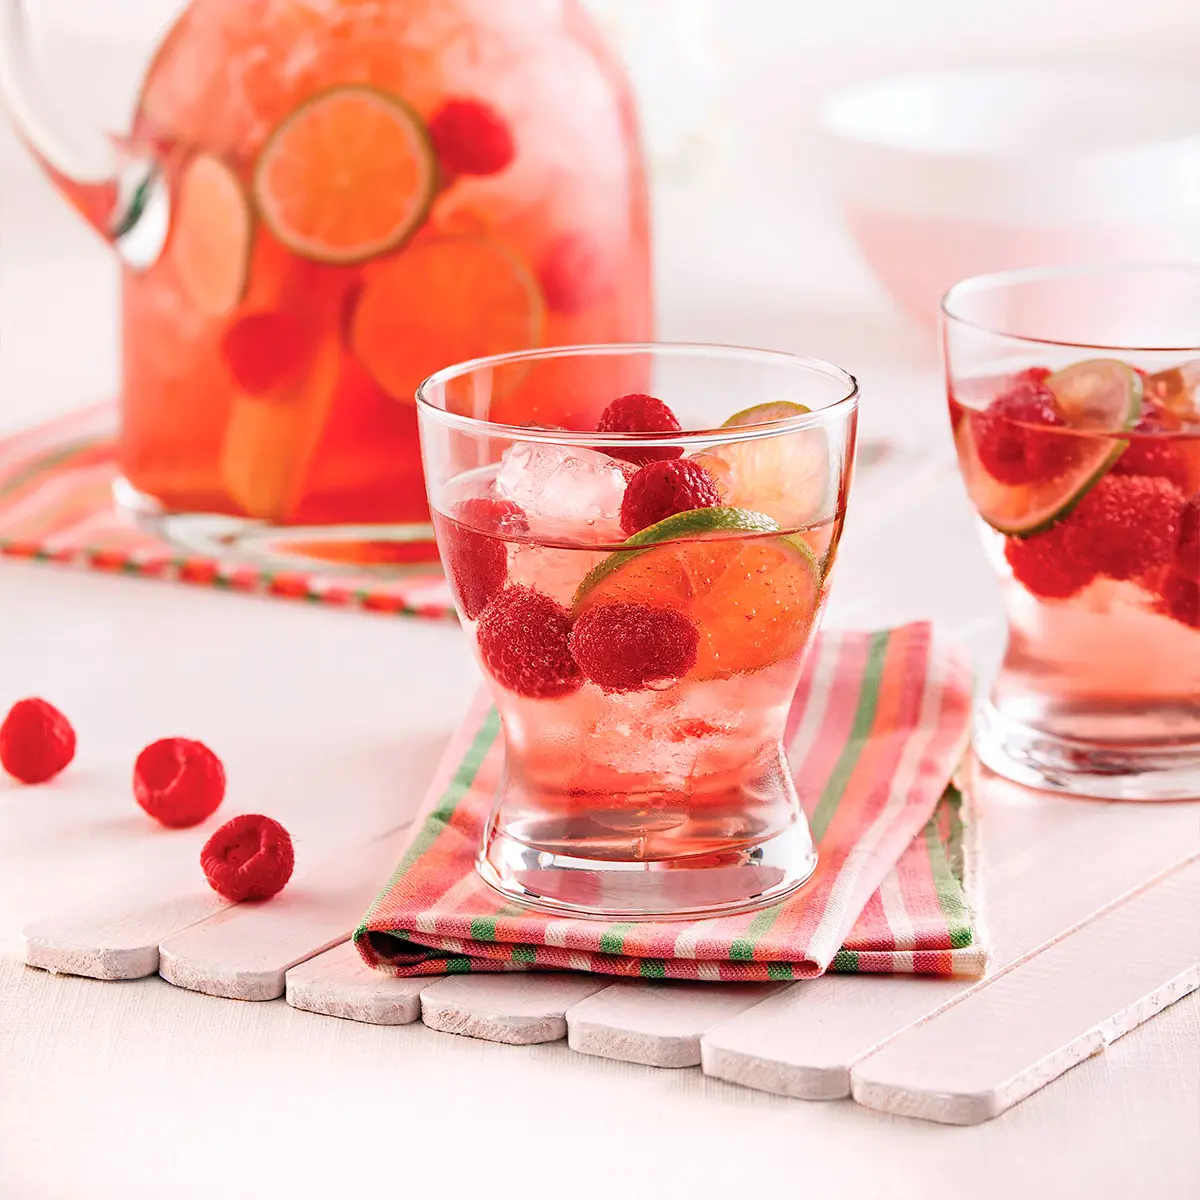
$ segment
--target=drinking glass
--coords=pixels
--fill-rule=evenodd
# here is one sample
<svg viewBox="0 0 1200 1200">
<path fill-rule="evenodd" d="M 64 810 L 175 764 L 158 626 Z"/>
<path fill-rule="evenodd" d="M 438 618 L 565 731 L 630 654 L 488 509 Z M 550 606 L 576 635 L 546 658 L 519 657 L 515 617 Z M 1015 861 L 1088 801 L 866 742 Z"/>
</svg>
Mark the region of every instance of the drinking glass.
<svg viewBox="0 0 1200 1200">
<path fill-rule="evenodd" d="M 1030 270 L 970 279 L 951 288 L 944 301 L 944 340 L 952 426 L 960 465 L 990 560 L 999 576 L 1009 630 L 1007 653 L 990 693 L 979 708 L 974 741 L 981 761 L 1005 776 L 1036 787 L 1111 799 L 1152 800 L 1200 796 L 1200 266 L 1164 265 Z"/>
<path fill-rule="evenodd" d="M 545 350 L 478 360 L 438 372 L 417 390 L 421 441 L 439 551 L 502 723 L 507 762 L 477 862 L 484 880 L 507 897 L 559 912 L 631 919 L 735 911 L 774 901 L 804 883 L 817 859 L 783 748 L 784 728 L 805 656 L 818 627 L 842 528 L 854 449 L 857 391 L 853 377 L 833 366 L 780 353 L 708 346 L 610 345 Z M 612 432 L 613 371 L 631 384 L 634 411 L 665 402 L 682 428 L 651 433 Z M 558 398 L 556 426 L 505 424 L 495 404 L 519 378 Z"/>
</svg>

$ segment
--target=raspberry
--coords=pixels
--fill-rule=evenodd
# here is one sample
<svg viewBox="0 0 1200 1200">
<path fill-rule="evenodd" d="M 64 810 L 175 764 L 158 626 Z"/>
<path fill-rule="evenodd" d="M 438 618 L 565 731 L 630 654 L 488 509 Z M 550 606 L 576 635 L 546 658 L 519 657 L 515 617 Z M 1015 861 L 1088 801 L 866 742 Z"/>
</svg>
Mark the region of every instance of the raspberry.
<svg viewBox="0 0 1200 1200">
<path fill-rule="evenodd" d="M 570 233 L 556 239 L 542 257 L 538 269 L 538 280 L 546 303 L 551 310 L 568 315 L 580 313 L 605 299 L 612 292 L 612 273 L 599 246 L 590 236 L 580 233 Z"/>
<path fill-rule="evenodd" d="M 482 613 L 476 630 L 479 652 L 487 669 L 501 685 L 522 696 L 539 699 L 560 697 L 575 692 L 582 684 L 582 676 L 569 648 L 570 614 L 551 598 L 524 586 L 511 585 L 504 588 Z"/>
<path fill-rule="evenodd" d="M 605 691 L 618 692 L 639 690 L 659 681 L 675 680 L 685 675 L 696 664 L 700 632 L 687 617 L 674 611 L 629 603 L 611 603 L 594 606 L 580 617 L 571 632 L 570 647 L 585 675 Z"/>
<path fill-rule="evenodd" d="M 1116 475 L 1137 475 L 1166 479 L 1182 491 L 1187 491 L 1190 481 L 1189 463 L 1184 451 L 1169 438 L 1160 436 L 1165 426 L 1157 414 L 1152 412 L 1145 415 L 1134 428 L 1133 433 L 1145 436 L 1133 436 L 1112 469 Z"/>
<path fill-rule="evenodd" d="M 1110 474 L 1102 479 L 1086 494 L 1063 524 L 1068 555 L 1074 562 L 1117 580 L 1132 579 L 1168 561 L 1175 554 L 1183 509 L 1183 495 L 1174 485 L 1163 479 L 1131 475 L 1119 476 Z"/>
<path fill-rule="evenodd" d="M 428 128 L 443 172 L 450 177 L 461 175 L 487 176 L 501 172 L 512 163 L 515 150 L 512 134 L 508 125 L 494 109 L 476 99 L 449 99 L 431 119 Z"/>
<path fill-rule="evenodd" d="M 1016 579 L 1032 594 L 1042 599 L 1064 599 L 1074 595 L 1095 579 L 1096 572 L 1090 565 L 1080 563 L 1071 556 L 1066 527 L 1060 524 L 1043 533 L 1026 538 L 1006 538 L 1005 555 Z"/>
<path fill-rule="evenodd" d="M 507 576 L 507 545 L 499 537 L 479 530 L 494 530 L 496 534 L 527 532 L 528 526 L 523 510 L 511 502 L 485 498 L 471 498 L 457 505 L 453 513 L 453 524 L 448 523 L 441 528 L 443 553 L 464 617 L 475 620 L 504 584 Z"/>
<path fill-rule="evenodd" d="M 1172 573 L 1167 578 L 1162 589 L 1162 595 L 1165 611 L 1175 620 L 1194 629 L 1200 629 L 1200 583 L 1179 573 Z"/>
<path fill-rule="evenodd" d="M 234 380 L 239 388 L 252 396 L 262 397 L 281 392 L 299 379 L 309 361 L 310 333 L 297 316 L 285 310 L 252 313 L 240 319 L 228 329 L 223 338 L 222 349 Z"/>
<path fill-rule="evenodd" d="M 626 488 L 622 502 L 620 516 L 621 527 L 627 534 L 632 535 L 675 514 L 699 508 L 720 507 L 721 497 L 716 481 L 700 463 L 690 459 L 650 462 L 633 476 Z"/>
<path fill-rule="evenodd" d="M 1049 368 L 1042 366 L 1033 366 L 1018 372 L 1014 378 L 1014 383 L 1020 384 L 1025 383 L 1037 386 L 1043 385 L 1053 372 Z"/>
<path fill-rule="evenodd" d="M 675 433 L 681 431 L 681 425 L 670 408 L 663 402 L 652 396 L 635 393 L 617 398 L 605 408 L 597 423 L 597 431 L 603 433 Z M 605 451 L 611 456 L 640 465 L 648 462 L 679 458 L 683 453 L 682 447 L 650 447 L 610 448 Z"/>
<path fill-rule="evenodd" d="M 290 879 L 294 866 L 294 850 L 290 835 L 277 821 L 261 815 L 245 814 L 234 818 L 219 828 L 204 845 L 200 860 L 205 875 L 213 889 L 228 900 L 238 901 L 266 899 L 280 892 Z"/>
<path fill-rule="evenodd" d="M 14 778 L 23 783 L 36 784 L 46 782 L 62 771 L 73 759 L 76 747 L 76 735 L 68 719 L 48 702 L 39 698 L 22 699 L 14 704 L 0 728 L 0 765 Z"/>
<path fill-rule="evenodd" d="M 1184 507 L 1180 520 L 1180 534 L 1175 556 L 1177 569 L 1183 576 L 1200 581 L 1200 494 L 1193 497 Z"/>
<path fill-rule="evenodd" d="M 1013 486 L 1054 478 L 1073 464 L 1076 448 L 1068 435 L 1052 432 L 1042 432 L 1029 426 L 1061 428 L 1068 425 L 1051 391 L 1042 385 L 1027 381 L 1017 384 L 1008 392 L 995 399 L 985 411 L 972 413 L 971 419 L 980 461 L 989 474 L 1001 483 Z"/>
<path fill-rule="evenodd" d="M 138 756 L 134 767 L 133 788 L 137 802 L 150 816 L 169 828 L 187 828 L 202 822 L 215 812 L 224 798 L 226 779 L 222 761 L 203 743 L 183 738 L 167 738 L 155 742 L 144 748 Z"/>
</svg>

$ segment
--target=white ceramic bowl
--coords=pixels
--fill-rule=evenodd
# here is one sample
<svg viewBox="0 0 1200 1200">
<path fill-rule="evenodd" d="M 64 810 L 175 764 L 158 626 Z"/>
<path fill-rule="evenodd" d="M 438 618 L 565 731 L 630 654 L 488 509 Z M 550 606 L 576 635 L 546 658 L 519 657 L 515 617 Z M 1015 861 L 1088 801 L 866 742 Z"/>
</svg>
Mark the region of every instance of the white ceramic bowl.
<svg viewBox="0 0 1200 1200">
<path fill-rule="evenodd" d="M 1085 262 L 1200 261 L 1200 83 L 1157 71 L 1029 67 L 943 71 L 889 79 L 839 93 L 825 104 L 820 119 L 846 220 L 867 263 L 893 296 L 924 323 L 936 322 L 940 297 L 952 283 L 968 276 L 1010 268 Z"/>
</svg>

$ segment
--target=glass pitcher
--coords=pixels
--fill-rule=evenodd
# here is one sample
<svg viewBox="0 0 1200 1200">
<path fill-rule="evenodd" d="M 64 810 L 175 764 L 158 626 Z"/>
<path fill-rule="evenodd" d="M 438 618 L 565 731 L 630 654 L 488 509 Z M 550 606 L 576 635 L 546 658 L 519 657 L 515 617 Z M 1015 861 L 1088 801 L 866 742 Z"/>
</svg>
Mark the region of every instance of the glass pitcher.
<svg viewBox="0 0 1200 1200">
<path fill-rule="evenodd" d="M 119 135 L 65 128 L 39 91 L 23 0 L 0 0 L 0 84 L 18 129 L 62 192 L 122 258 L 123 348 L 118 501 L 177 540 L 244 557 L 280 558 L 286 549 L 327 561 L 401 563 L 436 559 L 420 463 L 414 393 L 422 378 L 454 362 L 541 345 L 645 340 L 653 333 L 647 195 L 635 114 L 625 76 L 575 0 L 191 0 L 159 45 L 144 76 L 130 129 Z M 530 375 L 490 400 L 492 417 L 513 424 L 559 425 L 561 398 Z M 597 407 L 638 384 L 615 360 L 595 388 Z"/>
</svg>

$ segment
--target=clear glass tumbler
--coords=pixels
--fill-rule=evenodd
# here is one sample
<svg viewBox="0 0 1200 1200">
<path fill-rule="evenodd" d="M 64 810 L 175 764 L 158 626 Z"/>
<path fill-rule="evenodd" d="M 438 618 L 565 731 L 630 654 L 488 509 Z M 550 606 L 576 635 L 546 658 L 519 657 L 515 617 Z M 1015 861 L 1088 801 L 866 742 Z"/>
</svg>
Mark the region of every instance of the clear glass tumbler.
<svg viewBox="0 0 1200 1200">
<path fill-rule="evenodd" d="M 421 439 L 439 549 L 462 619 L 496 701 L 506 742 L 506 768 L 477 862 L 486 882 L 511 899 L 567 913 L 631 918 L 735 911 L 777 900 L 809 878 L 817 859 L 783 749 L 784 726 L 808 648 L 819 623 L 842 526 L 855 444 L 857 390 L 853 378 L 835 367 L 778 353 L 704 346 L 616 345 L 536 351 L 468 362 L 433 375 L 417 391 Z M 557 425 L 514 426 L 493 420 L 493 400 L 534 375 L 538 393 L 556 396 Z M 607 391 L 615 366 L 633 393 L 616 398 Z"/>
<path fill-rule="evenodd" d="M 1032 786 L 1103 798 L 1147 800 L 1197 797 L 1200 785 L 1200 266 L 1114 266 L 1016 272 L 967 280 L 951 289 L 943 303 L 950 413 L 959 460 L 990 559 L 999 573 L 1009 628 L 1007 651 L 997 679 L 978 712 L 975 746 L 982 761 L 1007 777 Z"/>
</svg>

